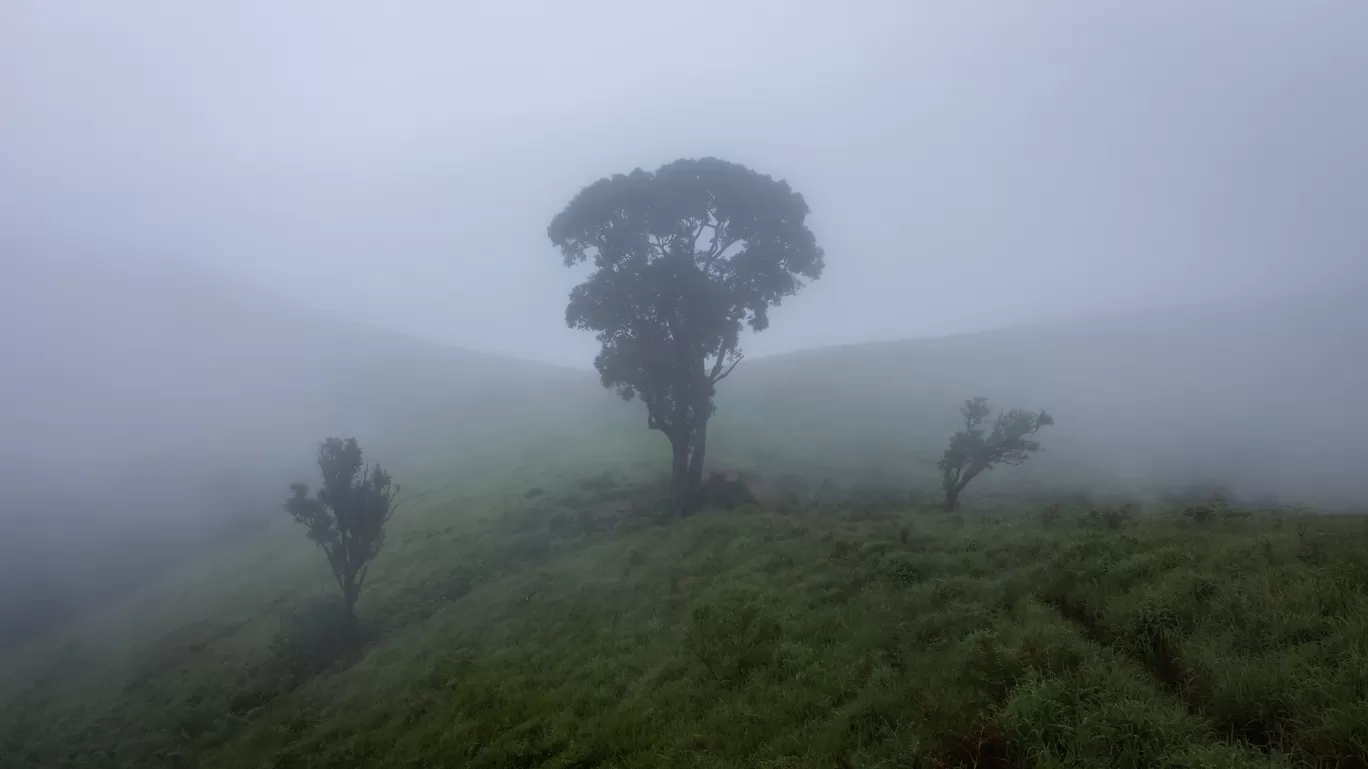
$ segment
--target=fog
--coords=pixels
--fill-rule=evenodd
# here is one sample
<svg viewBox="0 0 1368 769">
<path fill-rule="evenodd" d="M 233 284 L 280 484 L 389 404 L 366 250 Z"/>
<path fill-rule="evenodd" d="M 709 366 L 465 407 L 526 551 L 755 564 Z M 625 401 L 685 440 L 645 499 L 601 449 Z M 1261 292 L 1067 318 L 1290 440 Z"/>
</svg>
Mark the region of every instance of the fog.
<svg viewBox="0 0 1368 769">
<path fill-rule="evenodd" d="M 590 335 L 564 328 L 565 294 L 582 275 L 564 268 L 546 238 L 547 222 L 582 185 L 611 173 L 713 154 L 786 179 L 806 197 L 829 266 L 823 277 L 773 313 L 773 328 L 742 341 L 761 382 L 766 356 L 831 345 L 947 335 L 1113 314 L 1132 342 L 1068 344 L 1041 330 L 1031 367 L 909 356 L 891 385 L 939 394 L 949 415 L 968 386 L 1074 416 L 1082 454 L 1127 444 L 1130 469 L 1175 450 L 1155 424 L 1202 425 L 1204 440 L 1270 446 L 1258 468 L 1285 468 L 1280 487 L 1332 486 L 1352 498 L 1363 387 L 1361 290 L 1368 285 L 1368 108 L 1361 99 L 1368 62 L 1368 5 L 1345 2 L 943 3 L 778 1 L 441 3 L 413 2 L 55 3 L 13 0 L 0 7 L 0 338 L 6 373 L 0 387 L 7 520 L 18 519 L 45 542 L 91 543 L 73 523 L 215 519 L 210 480 L 242 492 L 230 506 L 274 514 L 280 480 L 307 469 L 311 445 L 325 432 L 350 431 L 411 465 L 518 425 L 565 432 L 621 413 L 588 372 L 596 347 Z M 1125 365 L 1127 388 L 1097 391 L 1062 373 Z M 859 377 L 826 372 L 823 385 L 835 399 L 860 397 Z M 1341 309 L 1287 332 L 1281 320 L 1327 304 Z M 1262 317 L 1265 330 L 1248 336 L 1214 318 Z M 1229 307 L 1249 315 L 1172 315 L 1174 307 Z M 566 417 L 564 388 L 593 408 Z M 1236 359 L 1264 361 L 1234 375 L 1214 369 Z M 963 347 L 1000 361 L 1003 346 Z M 981 377 L 935 369 L 960 363 Z M 1127 438 L 1144 427 L 1146 451 Z M 751 402 L 771 391 L 751 383 Z"/>
<path fill-rule="evenodd" d="M 593 340 L 563 328 L 561 300 L 573 279 L 545 243 L 545 223 L 581 185 L 608 173 L 711 153 L 787 178 L 808 198 L 832 271 L 747 347 L 754 353 L 990 327 L 1041 316 L 1273 290 L 1316 289 L 1363 277 L 1366 110 L 1361 101 L 1368 9 L 1346 2 L 1045 2 L 1010 8 L 984 3 L 695 2 L 687 5 L 621 2 L 409 3 L 63 3 L 18 0 L 0 9 L 0 153 L 5 237 L 28 246 L 83 250 L 108 259 L 149 253 L 258 279 L 296 298 L 378 324 L 475 349 L 585 366 Z M 492 305 L 513 321 L 486 323 Z"/>
</svg>

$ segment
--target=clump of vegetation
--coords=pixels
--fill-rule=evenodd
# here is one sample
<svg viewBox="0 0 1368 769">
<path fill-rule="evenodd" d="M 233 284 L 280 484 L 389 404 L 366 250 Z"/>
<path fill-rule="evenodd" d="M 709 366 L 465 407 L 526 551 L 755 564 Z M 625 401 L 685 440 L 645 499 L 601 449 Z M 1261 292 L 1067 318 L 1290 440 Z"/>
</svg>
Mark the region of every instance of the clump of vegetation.
<svg viewBox="0 0 1368 769">
<path fill-rule="evenodd" d="M 956 512 L 963 489 L 978 475 L 998 464 L 1009 465 L 1020 465 L 1034 452 L 1040 450 L 1040 444 L 1029 437 L 1043 427 L 1054 424 L 1053 418 L 1045 411 L 1034 413 L 1015 408 L 998 414 L 990 431 L 985 429 L 985 422 L 991 411 L 987 398 L 977 397 L 965 401 L 960 411 L 964 421 L 964 429 L 954 434 L 938 465 L 941 474 L 944 493 L 944 507 L 947 512 Z"/>
<path fill-rule="evenodd" d="M 910 585 L 925 579 L 925 565 L 923 560 L 902 552 L 893 552 L 884 557 L 884 569 L 887 574 L 894 582 L 905 585 Z"/>
<path fill-rule="evenodd" d="M 747 505 L 757 504 L 757 499 L 744 479 L 739 477 L 731 477 L 721 472 L 713 472 L 698 491 L 700 502 L 709 507 L 728 510 Z"/>
<path fill-rule="evenodd" d="M 701 601 L 690 607 L 686 638 L 689 649 L 713 678 L 720 682 L 735 682 L 757 667 L 767 664 L 773 660 L 776 644 L 782 635 L 778 624 L 767 615 L 756 592 L 744 590 L 736 590 L 717 599 Z"/>
<path fill-rule="evenodd" d="M 1122 529 L 1134 519 L 1133 506 L 1130 502 L 1115 507 L 1093 508 L 1081 519 L 1080 523 L 1085 526 L 1115 530 Z"/>
<path fill-rule="evenodd" d="M 354 438 L 345 439 L 330 437 L 320 444 L 317 460 L 324 482 L 314 497 L 306 483 L 292 484 L 292 494 L 285 504 L 285 508 L 295 520 L 307 527 L 309 537 L 325 555 L 342 595 L 342 623 L 340 628 L 345 636 L 354 639 L 357 635 L 355 604 L 365 583 L 371 562 L 383 547 L 386 525 L 395 510 L 395 500 L 401 488 L 378 463 L 372 468 L 364 463 L 362 451 Z"/>
</svg>

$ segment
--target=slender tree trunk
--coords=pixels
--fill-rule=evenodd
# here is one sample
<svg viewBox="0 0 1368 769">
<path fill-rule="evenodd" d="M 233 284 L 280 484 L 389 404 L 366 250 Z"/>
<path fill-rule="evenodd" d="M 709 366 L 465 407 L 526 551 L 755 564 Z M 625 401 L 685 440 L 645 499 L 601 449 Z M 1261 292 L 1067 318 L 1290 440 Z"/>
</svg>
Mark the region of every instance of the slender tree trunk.
<svg viewBox="0 0 1368 769">
<path fill-rule="evenodd" d="M 694 429 L 693 443 L 688 465 L 688 494 L 686 498 L 686 515 L 697 511 L 702 503 L 701 495 L 707 433 L 707 417 L 702 417 Z"/>
<path fill-rule="evenodd" d="M 359 596 L 359 588 L 355 585 L 355 577 L 348 577 L 345 582 L 343 590 L 343 599 L 342 631 L 348 644 L 356 644 L 359 640 L 359 624 L 355 612 L 355 605 Z"/>
<path fill-rule="evenodd" d="M 687 503 L 691 495 L 689 482 L 690 442 L 682 435 L 670 436 L 673 454 L 670 493 L 670 513 L 675 516 L 683 516 L 687 510 Z"/>
</svg>

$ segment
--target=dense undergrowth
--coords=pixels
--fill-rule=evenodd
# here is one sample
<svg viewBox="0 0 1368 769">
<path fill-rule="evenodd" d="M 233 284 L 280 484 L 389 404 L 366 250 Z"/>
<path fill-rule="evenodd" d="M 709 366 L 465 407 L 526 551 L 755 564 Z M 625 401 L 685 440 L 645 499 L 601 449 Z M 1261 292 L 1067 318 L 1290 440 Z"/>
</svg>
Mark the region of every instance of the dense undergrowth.
<svg viewBox="0 0 1368 769">
<path fill-rule="evenodd" d="M 957 517 L 904 504 L 828 504 L 776 514 L 751 507 L 712 511 L 665 525 L 641 513 L 649 503 L 601 476 L 548 493 L 533 490 L 490 501 L 484 515 L 456 503 L 433 503 L 397 530 L 360 609 L 373 640 L 356 656 L 328 647 L 325 583 L 312 577 L 323 564 L 280 554 L 301 544 L 286 537 L 204 567 L 200 580 L 176 594 L 141 598 L 159 609 L 116 608 L 93 629 L 12 654 L 5 661 L 0 718 L 0 765 L 7 767 L 708 767 L 1120 766 L 1124 767 L 1365 766 L 1368 762 L 1368 527 L 1362 518 L 1200 509 L 1187 513 L 1048 507 Z"/>
</svg>

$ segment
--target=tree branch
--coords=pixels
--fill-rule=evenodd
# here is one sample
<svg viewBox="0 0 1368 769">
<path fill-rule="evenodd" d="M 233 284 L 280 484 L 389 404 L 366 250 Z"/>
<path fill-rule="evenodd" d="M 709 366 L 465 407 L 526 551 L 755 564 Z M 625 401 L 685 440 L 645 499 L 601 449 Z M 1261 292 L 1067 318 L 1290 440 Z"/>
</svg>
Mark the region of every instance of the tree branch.
<svg viewBox="0 0 1368 769">
<path fill-rule="evenodd" d="M 717 357 L 709 375 L 709 380 L 711 384 L 715 384 L 719 381 L 727 376 L 743 358 L 743 355 L 738 354 L 729 367 L 724 371 L 722 370 L 727 358 L 735 349 L 724 340 L 717 353 Z"/>
<path fill-rule="evenodd" d="M 648 245 L 655 250 L 658 255 L 662 258 L 664 258 L 666 254 L 666 248 L 663 239 L 648 234 L 647 239 Z"/>
<path fill-rule="evenodd" d="M 689 253 L 692 254 L 696 252 L 698 239 L 708 223 L 706 219 L 700 219 L 694 228 L 688 246 Z"/>
<path fill-rule="evenodd" d="M 743 359 L 744 355 L 737 355 L 736 357 L 727 368 L 719 373 L 720 368 L 723 358 L 719 357 L 718 361 L 714 368 L 714 372 L 710 378 L 712 383 L 715 384 L 728 376 L 732 371 Z"/>
<path fill-rule="evenodd" d="M 718 258 L 740 240 L 739 238 L 727 239 L 726 234 L 726 220 L 716 219 L 709 223 L 713 228 L 713 236 L 711 245 L 705 257 L 705 270 L 709 270 Z"/>
<path fill-rule="evenodd" d="M 345 564 L 339 564 L 336 555 L 336 548 L 329 548 L 325 545 L 322 545 L 331 567 L 336 581 L 340 590 L 345 591 L 342 575 L 343 568 L 340 567 Z"/>
</svg>

